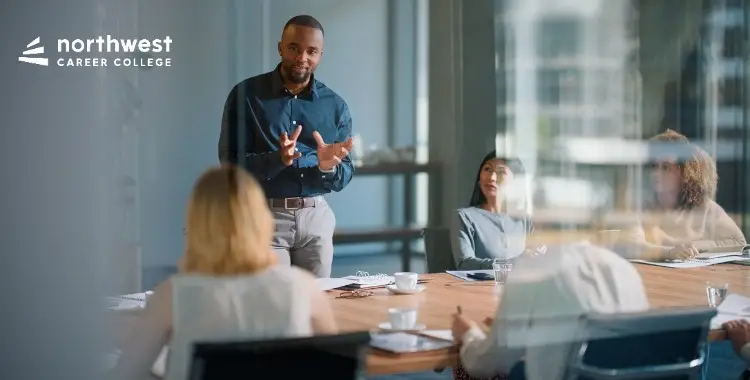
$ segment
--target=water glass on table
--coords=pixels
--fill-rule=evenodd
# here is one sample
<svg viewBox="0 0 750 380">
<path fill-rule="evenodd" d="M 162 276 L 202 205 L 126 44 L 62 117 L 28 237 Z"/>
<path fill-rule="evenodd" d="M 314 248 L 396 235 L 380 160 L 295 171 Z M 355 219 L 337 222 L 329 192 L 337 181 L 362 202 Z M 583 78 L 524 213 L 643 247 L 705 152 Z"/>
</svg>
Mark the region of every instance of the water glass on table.
<svg viewBox="0 0 750 380">
<path fill-rule="evenodd" d="M 707 295 L 708 303 L 710 307 L 716 307 L 721 304 L 728 294 L 729 288 L 729 283 L 715 283 L 707 282 L 706 287 L 706 291 Z"/>
<path fill-rule="evenodd" d="M 512 263 L 510 260 L 500 259 L 495 259 L 493 262 L 493 267 L 495 282 L 496 285 L 505 285 L 508 276 L 512 269 Z"/>
</svg>

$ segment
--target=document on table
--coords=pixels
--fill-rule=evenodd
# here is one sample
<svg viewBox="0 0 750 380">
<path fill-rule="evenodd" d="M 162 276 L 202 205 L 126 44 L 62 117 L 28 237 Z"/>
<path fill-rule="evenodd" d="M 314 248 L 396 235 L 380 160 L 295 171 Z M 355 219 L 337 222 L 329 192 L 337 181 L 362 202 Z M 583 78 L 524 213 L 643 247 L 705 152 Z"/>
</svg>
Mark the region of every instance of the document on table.
<svg viewBox="0 0 750 380">
<path fill-rule="evenodd" d="M 362 276 L 353 275 L 342 278 L 350 281 L 349 286 L 354 289 L 366 289 L 371 288 L 384 287 L 395 282 L 395 277 L 386 275 Z"/>
<path fill-rule="evenodd" d="M 750 246 L 737 246 L 719 247 L 711 248 L 710 250 L 702 251 L 697 255 L 697 259 L 709 259 L 722 257 L 733 256 L 745 256 L 747 251 L 750 250 Z"/>
<path fill-rule="evenodd" d="M 493 270 L 489 269 L 490 270 L 481 270 L 459 271 L 446 271 L 446 273 L 465 281 L 477 281 L 473 279 L 468 277 L 467 275 L 471 273 L 484 273 L 492 275 L 494 275 L 494 274 Z"/>
<path fill-rule="evenodd" d="M 146 300 L 147 296 L 145 291 L 142 293 L 138 293 L 115 296 L 105 297 L 105 300 L 107 309 L 114 311 L 123 311 L 128 310 L 139 309 L 145 307 Z"/>
<path fill-rule="evenodd" d="M 349 285 L 354 283 L 354 281 L 344 278 L 319 278 L 315 280 L 321 286 L 322 290 L 326 291 L 338 288 Z"/>
<path fill-rule="evenodd" d="M 719 264 L 748 260 L 748 257 L 744 256 L 727 256 L 723 257 L 717 257 L 709 259 L 696 259 L 685 261 L 658 261 L 634 260 L 630 260 L 631 262 L 673 268 L 692 268 L 709 266 Z"/>
<path fill-rule="evenodd" d="M 726 298 L 717 308 L 717 315 L 711 320 L 711 328 L 715 329 L 720 328 L 723 323 L 733 320 L 740 319 L 744 319 L 750 321 L 750 298 L 735 294 L 729 294 Z"/>
<path fill-rule="evenodd" d="M 419 333 L 423 335 L 443 340 L 449 341 L 453 342 L 453 337 L 452 332 L 449 328 L 445 330 L 425 330 Z"/>
</svg>

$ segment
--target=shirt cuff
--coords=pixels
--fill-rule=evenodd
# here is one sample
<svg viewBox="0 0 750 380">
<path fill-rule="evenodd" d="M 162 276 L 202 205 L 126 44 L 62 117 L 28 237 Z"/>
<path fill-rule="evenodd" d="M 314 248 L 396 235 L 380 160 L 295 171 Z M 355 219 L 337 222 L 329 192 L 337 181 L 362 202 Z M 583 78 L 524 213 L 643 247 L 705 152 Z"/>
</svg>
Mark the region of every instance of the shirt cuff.
<svg viewBox="0 0 750 380">
<path fill-rule="evenodd" d="M 336 172 L 337 168 L 337 166 L 334 166 L 332 169 L 328 170 L 324 170 L 319 167 L 318 168 L 321 173 L 330 174 L 334 174 Z"/>
</svg>

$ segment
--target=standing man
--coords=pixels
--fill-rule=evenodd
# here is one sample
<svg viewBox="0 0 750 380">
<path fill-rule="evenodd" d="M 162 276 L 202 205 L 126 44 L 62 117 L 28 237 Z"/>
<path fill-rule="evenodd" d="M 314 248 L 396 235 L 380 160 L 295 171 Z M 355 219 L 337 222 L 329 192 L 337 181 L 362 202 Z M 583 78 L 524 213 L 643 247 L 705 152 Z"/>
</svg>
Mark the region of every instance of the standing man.
<svg viewBox="0 0 750 380">
<path fill-rule="evenodd" d="M 341 191 L 352 179 L 354 169 L 348 154 L 352 146 L 352 122 L 349 109 L 344 100 L 331 89 L 315 78 L 314 73 L 323 55 L 324 33 L 322 25 L 312 16 L 302 15 L 291 18 L 284 26 L 278 51 L 281 61 L 273 71 L 243 80 L 232 89 L 225 103 L 219 142 L 219 158 L 221 162 L 240 165 L 253 174 L 263 187 L 276 223 L 273 246 L 281 262 L 305 268 L 319 277 L 330 277 L 333 252 L 332 238 L 335 226 L 335 217 L 323 195 L 333 191 Z"/>
</svg>

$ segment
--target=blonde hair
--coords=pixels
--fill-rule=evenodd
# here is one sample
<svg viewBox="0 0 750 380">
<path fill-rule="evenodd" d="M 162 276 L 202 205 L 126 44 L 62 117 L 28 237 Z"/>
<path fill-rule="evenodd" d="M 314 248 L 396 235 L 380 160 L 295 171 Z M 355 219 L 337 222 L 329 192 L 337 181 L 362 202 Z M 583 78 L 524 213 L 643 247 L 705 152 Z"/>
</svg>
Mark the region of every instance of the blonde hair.
<svg viewBox="0 0 750 380">
<path fill-rule="evenodd" d="M 233 275 L 257 273 L 276 263 L 276 257 L 271 248 L 271 242 L 274 229 L 274 223 L 263 192 L 257 181 L 240 168 L 232 166 L 223 166 L 209 169 L 203 173 L 194 185 L 187 210 L 186 225 L 186 252 L 180 263 L 180 271 L 216 275 Z"/>
</svg>

